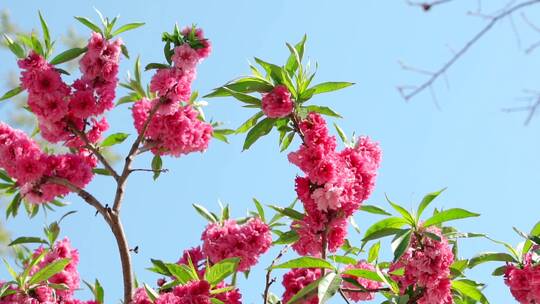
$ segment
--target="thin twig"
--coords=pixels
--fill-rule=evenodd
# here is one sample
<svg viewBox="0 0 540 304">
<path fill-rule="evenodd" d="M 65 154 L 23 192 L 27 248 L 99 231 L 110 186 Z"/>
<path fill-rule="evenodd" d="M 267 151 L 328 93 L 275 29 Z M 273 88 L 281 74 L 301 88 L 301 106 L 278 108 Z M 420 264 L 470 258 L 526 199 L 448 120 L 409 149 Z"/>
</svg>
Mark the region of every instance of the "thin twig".
<svg viewBox="0 0 540 304">
<path fill-rule="evenodd" d="M 425 82 L 414 89 L 409 93 L 404 93 L 404 89 L 398 88 L 402 96 L 407 102 L 418 94 L 433 85 L 433 83 L 461 58 L 462 56 L 496 24 L 502 19 L 510 15 L 519 10 L 532 5 L 539 4 L 540 0 L 529 0 L 507 8 L 491 18 L 484 28 L 483 28 L 470 40 L 447 62 L 438 70 Z"/>
<path fill-rule="evenodd" d="M 341 288 L 338 290 L 340 294 L 344 301 L 348 304 L 350 304 L 350 302 L 347 298 L 342 289 Z"/>
<path fill-rule="evenodd" d="M 277 256 L 276 256 L 267 270 L 266 277 L 266 282 L 264 291 L 263 296 L 264 304 L 270 303 L 268 298 L 269 294 L 269 290 L 272 284 L 276 282 L 276 278 L 271 278 L 271 273 L 273 269 L 273 267 L 287 251 L 290 245 L 286 245 L 288 246 L 283 247 Z"/>
<path fill-rule="evenodd" d="M 428 11 L 434 7 L 439 5 L 448 3 L 453 1 L 455 0 L 436 0 L 438 1 L 424 2 L 426 1 L 422 2 L 407 1 L 407 4 L 413 6 L 417 6 L 421 7 L 424 11 Z"/>
<path fill-rule="evenodd" d="M 161 169 L 157 170 L 151 169 L 135 168 L 137 169 L 132 169 L 129 171 L 134 172 L 139 171 L 146 172 L 161 173 L 165 173 L 169 171 L 168 169 Z"/>
</svg>

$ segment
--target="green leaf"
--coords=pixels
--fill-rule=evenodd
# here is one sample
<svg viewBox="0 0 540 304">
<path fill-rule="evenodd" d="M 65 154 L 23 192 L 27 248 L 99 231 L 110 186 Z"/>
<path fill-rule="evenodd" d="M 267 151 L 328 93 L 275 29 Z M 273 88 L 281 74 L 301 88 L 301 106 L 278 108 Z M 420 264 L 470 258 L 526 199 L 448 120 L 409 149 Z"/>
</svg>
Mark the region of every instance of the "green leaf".
<svg viewBox="0 0 540 304">
<path fill-rule="evenodd" d="M 319 283 L 318 288 L 318 294 L 319 304 L 325 304 L 329 299 L 333 297 L 340 287 L 342 280 L 341 276 L 337 275 L 334 271 L 326 275 Z"/>
<path fill-rule="evenodd" d="M 229 276 L 236 272 L 240 259 L 238 258 L 229 258 L 221 261 L 215 264 L 206 270 L 205 274 L 205 278 L 213 287 L 219 283 Z"/>
<path fill-rule="evenodd" d="M 359 210 L 374 214 L 385 215 L 386 215 L 390 216 L 391 214 L 383 209 L 383 208 L 373 205 L 362 205 Z"/>
<path fill-rule="evenodd" d="M 503 266 L 501 266 L 497 268 L 492 272 L 492 276 L 501 276 L 505 274 L 507 266 L 505 265 Z"/>
<path fill-rule="evenodd" d="M 340 255 L 331 255 L 327 257 L 329 258 L 328 259 L 333 261 L 337 263 L 345 264 L 350 265 L 354 265 L 357 263 L 356 259 L 353 258 L 348 256 Z"/>
<path fill-rule="evenodd" d="M 159 155 L 155 155 L 152 160 L 151 165 L 152 170 L 154 171 L 153 175 L 153 179 L 155 180 L 160 176 L 162 168 L 163 163 L 161 158 Z"/>
<path fill-rule="evenodd" d="M 326 82 L 315 85 L 309 89 L 314 89 L 314 95 L 338 90 L 354 85 L 354 83 L 348 82 Z"/>
<path fill-rule="evenodd" d="M 192 205 L 199 214 L 204 218 L 213 223 L 216 223 L 220 220 L 213 215 L 204 207 L 200 205 L 196 204 L 192 204 Z"/>
<path fill-rule="evenodd" d="M 447 209 L 436 214 L 424 222 L 423 226 L 427 228 L 428 227 L 439 224 L 444 222 L 471 217 L 477 217 L 481 214 L 474 213 L 463 209 L 457 208 Z"/>
<path fill-rule="evenodd" d="M 70 263 L 70 259 L 59 259 L 47 265 L 34 274 L 30 279 L 28 283 L 30 285 L 36 284 L 47 280 L 51 277 L 60 272 Z"/>
<path fill-rule="evenodd" d="M 485 252 L 486 253 L 481 253 L 470 259 L 469 264 L 469 268 L 472 268 L 478 265 L 483 263 L 492 261 L 511 262 L 518 262 L 509 254 L 505 253 Z"/>
<path fill-rule="evenodd" d="M 12 246 L 20 244 L 36 243 L 47 244 L 47 241 L 42 239 L 38 237 L 19 237 L 11 242 L 8 246 Z"/>
<path fill-rule="evenodd" d="M 371 263 L 377 260 L 378 258 L 381 244 L 379 240 L 377 243 L 373 244 L 369 250 L 367 262 Z"/>
<path fill-rule="evenodd" d="M 323 278 L 320 278 L 312 282 L 303 288 L 290 299 L 286 304 L 293 304 L 298 302 L 302 304 L 301 300 L 303 300 L 311 298 L 314 294 L 318 287 L 319 283 L 322 279 Z"/>
<path fill-rule="evenodd" d="M 108 169 L 102 168 L 96 168 L 92 169 L 92 171 L 94 174 L 97 174 L 106 176 L 110 176 L 111 174 Z"/>
<path fill-rule="evenodd" d="M 225 304 L 224 302 L 216 298 L 210 298 L 211 303 L 214 304 Z"/>
<path fill-rule="evenodd" d="M 122 143 L 130 135 L 126 133 L 115 133 L 110 135 L 101 143 L 101 147 L 106 147 L 111 146 Z"/>
<path fill-rule="evenodd" d="M 22 87 L 18 86 L 20 87 L 13 88 L 15 89 L 10 90 L 0 97 L 0 101 L 6 100 L 17 95 L 23 91 Z"/>
<path fill-rule="evenodd" d="M 280 152 L 282 152 L 286 150 L 289 147 L 293 140 L 297 132 L 291 131 L 284 139 L 282 143 L 281 144 Z"/>
<path fill-rule="evenodd" d="M 103 33 L 100 27 L 85 17 L 75 16 L 74 18 L 84 25 L 91 29 L 93 31 L 97 33 L 101 33 L 103 36 Z"/>
<path fill-rule="evenodd" d="M 279 84 L 283 84 L 282 69 L 282 68 L 274 64 L 265 61 L 259 58 L 255 57 L 254 59 L 267 73 L 275 83 Z"/>
<path fill-rule="evenodd" d="M 260 106 L 261 104 L 261 100 L 257 98 L 247 94 L 239 92 L 234 91 L 226 87 L 222 88 L 227 91 L 233 97 L 242 102 L 249 104 L 258 105 Z"/>
<path fill-rule="evenodd" d="M 50 61 L 51 64 L 56 65 L 72 60 L 78 57 L 84 53 L 88 50 L 85 46 L 84 48 L 73 48 L 65 51 L 61 53 L 55 57 Z"/>
<path fill-rule="evenodd" d="M 383 282 L 383 279 L 374 271 L 364 269 L 352 268 L 353 269 L 349 269 L 342 272 L 343 275 L 348 275 L 356 277 L 363 278 L 370 280 L 379 282 Z"/>
<path fill-rule="evenodd" d="M 150 300 L 153 302 L 158 298 L 159 298 L 159 295 L 155 290 L 145 283 L 144 282 L 144 287 L 147 294 Z"/>
<path fill-rule="evenodd" d="M 120 27 L 112 33 L 112 36 L 116 36 L 124 32 L 135 29 L 144 25 L 146 24 L 144 23 L 128 23 L 130 24 L 126 24 Z"/>
<path fill-rule="evenodd" d="M 362 241 L 366 242 L 367 241 L 394 234 L 399 231 L 401 227 L 407 224 L 407 221 L 401 218 L 395 217 L 390 217 L 377 222 L 370 227 L 366 232 Z"/>
<path fill-rule="evenodd" d="M 170 68 L 170 65 L 166 64 L 156 63 L 150 63 L 145 66 L 145 71 L 147 71 L 153 69 L 165 69 Z"/>
<path fill-rule="evenodd" d="M 347 136 L 341 127 L 340 127 L 335 123 L 333 124 L 339 136 L 343 143 L 347 143 L 349 142 Z"/>
<path fill-rule="evenodd" d="M 530 234 L 528 235 L 533 237 L 540 236 L 540 221 L 536 223 L 536 224 L 531 230 Z M 523 252 L 525 253 L 529 252 L 530 248 L 532 247 L 532 243 L 529 236 L 529 238 L 530 239 L 526 240 L 526 241 L 523 248 Z"/>
<path fill-rule="evenodd" d="M 205 98 L 218 97 L 230 96 L 230 94 L 225 88 L 232 90 L 236 92 L 247 93 L 258 92 L 262 93 L 271 91 L 274 88 L 272 84 L 265 79 L 257 77 L 247 76 L 233 81 L 224 85 L 224 86 L 214 89 L 214 91 L 204 96 Z"/>
<path fill-rule="evenodd" d="M 397 212 L 401 214 L 404 219 L 412 225 L 416 224 L 415 223 L 415 221 L 413 217 L 406 209 L 399 205 L 391 201 L 387 195 L 385 195 L 387 201 Z"/>
<path fill-rule="evenodd" d="M 258 214 L 262 221 L 265 222 L 265 214 L 264 209 L 261 203 L 255 198 L 253 198 L 253 201 L 255 205 L 258 212 Z"/>
<path fill-rule="evenodd" d="M 21 45 L 11 39 L 8 35 L 4 34 L 3 35 L 8 47 L 17 58 L 22 58 L 26 57 L 25 51 Z"/>
<path fill-rule="evenodd" d="M 263 116 L 263 112 L 261 111 L 259 111 L 242 124 L 241 126 L 237 128 L 235 132 L 238 134 L 247 132 L 248 130 L 256 124 L 259 118 Z"/>
<path fill-rule="evenodd" d="M 130 58 L 129 52 L 125 44 L 121 44 L 121 52 L 127 59 L 131 59 Z"/>
<path fill-rule="evenodd" d="M 400 234 L 396 235 L 396 238 L 392 241 L 391 245 L 394 255 L 394 262 L 396 262 L 405 252 L 408 248 L 410 243 L 411 237 L 411 230 L 402 230 L 404 231 Z"/>
<path fill-rule="evenodd" d="M 280 245 L 291 244 L 295 242 L 299 239 L 299 237 L 298 233 L 294 230 L 291 230 L 281 234 L 278 239 L 273 242 L 273 245 Z"/>
<path fill-rule="evenodd" d="M 170 273 L 179 281 L 183 284 L 184 284 L 190 281 L 196 280 L 200 279 L 198 277 L 193 275 L 192 271 L 186 265 L 182 264 L 176 264 L 169 263 L 165 264 L 165 266 Z"/>
<path fill-rule="evenodd" d="M 44 40 L 45 44 L 47 49 L 50 49 L 51 45 L 50 34 L 47 24 L 42 15 L 40 11 L 38 11 L 38 13 L 40 21 L 42 28 Z"/>
<path fill-rule="evenodd" d="M 286 207 L 286 208 L 281 207 L 273 205 L 268 205 L 268 207 L 269 207 L 281 214 L 290 218 L 294 220 L 301 220 L 304 218 L 304 214 L 301 213 L 291 208 Z"/>
<path fill-rule="evenodd" d="M 104 290 L 99 281 L 96 278 L 94 287 L 95 293 L 95 299 L 98 303 L 99 304 L 104 304 Z"/>
<path fill-rule="evenodd" d="M 275 119 L 267 117 L 259 122 L 249 131 L 247 135 L 244 143 L 243 148 L 244 151 L 250 148 L 259 138 L 268 134 L 272 129 L 274 125 L 275 121 Z"/>
<path fill-rule="evenodd" d="M 429 193 L 426 195 L 424 197 L 418 207 L 417 212 L 417 219 L 419 219 L 426 207 L 436 198 L 444 191 L 447 189 L 445 188 L 441 189 L 441 190 Z"/>
<path fill-rule="evenodd" d="M 489 302 L 487 299 L 479 289 L 472 283 L 468 280 L 453 280 L 451 283 L 453 289 L 470 298 L 474 300 L 483 304 L 488 304 Z"/>
<path fill-rule="evenodd" d="M 292 74 L 296 71 L 302 60 L 304 52 L 306 39 L 307 39 L 307 35 L 304 35 L 301 41 L 294 46 L 294 48 L 292 48 L 288 43 L 287 45 L 291 53 L 286 63 L 285 68 L 286 70 Z"/>
<path fill-rule="evenodd" d="M 330 108 L 325 106 L 321 106 L 311 105 L 304 108 L 309 112 L 314 112 L 329 116 L 331 117 L 342 118 L 342 116 Z"/>
<path fill-rule="evenodd" d="M 5 171 L 0 169 L 0 179 L 1 179 L 11 184 L 15 182 L 9 177 Z"/>
<path fill-rule="evenodd" d="M 334 266 L 325 260 L 318 258 L 306 256 L 297 258 L 278 265 L 273 266 L 272 269 L 283 269 L 304 268 L 323 268 L 335 270 Z"/>
</svg>

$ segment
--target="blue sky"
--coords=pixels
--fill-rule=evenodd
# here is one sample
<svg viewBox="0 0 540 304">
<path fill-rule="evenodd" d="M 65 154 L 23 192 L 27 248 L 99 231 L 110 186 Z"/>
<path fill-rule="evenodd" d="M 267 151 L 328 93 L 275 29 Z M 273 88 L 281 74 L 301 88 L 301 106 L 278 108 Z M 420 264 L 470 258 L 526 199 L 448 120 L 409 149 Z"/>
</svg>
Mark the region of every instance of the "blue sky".
<svg viewBox="0 0 540 304">
<path fill-rule="evenodd" d="M 348 133 L 366 134 L 380 142 L 385 153 L 376 190 L 369 200 L 371 204 L 385 205 L 384 193 L 407 207 L 415 206 L 424 194 L 445 187 L 449 188 L 434 205 L 439 208 L 460 207 L 481 213 L 482 217 L 455 223 L 460 230 L 489 233 L 492 237 L 514 243 L 520 241 L 512 230 L 512 225 L 528 231 L 539 219 L 540 161 L 539 118 L 524 128 L 524 114 L 504 114 L 501 108 L 522 105 L 516 98 L 525 96 L 522 89 L 538 89 L 538 56 L 524 54 L 523 48 L 539 38 L 515 15 L 521 42 L 520 48 L 509 21 L 504 20 L 447 73 L 448 85 L 440 81 L 434 87 L 440 107 L 436 107 L 428 92 L 407 103 L 397 94 L 396 85 L 419 84 L 423 76 L 401 70 L 398 61 L 430 70 L 439 66 L 483 25 L 484 20 L 466 16 L 466 11 L 475 8 L 474 3 L 463 1 L 445 6 L 426 14 L 399 1 L 294 1 L 278 0 L 264 3 L 251 1 L 145 1 L 23 1 L 3 0 L 0 7 L 9 9 L 17 23 L 27 29 L 38 26 L 37 10 L 41 9 L 55 36 L 72 25 L 81 33 L 89 33 L 71 17 L 79 14 L 97 20 L 93 6 L 109 16 L 121 15 L 121 22 L 147 22 L 144 27 L 123 36 L 133 58 L 140 53 L 143 63 L 160 61 L 162 57 L 161 32 L 170 30 L 176 21 L 182 25 L 195 23 L 204 28 L 213 45 L 213 54 L 200 66 L 194 88 L 204 93 L 232 78 L 249 72 L 247 63 L 254 55 L 281 64 L 289 53 L 284 42 L 297 42 L 305 32 L 308 36 L 307 56 L 320 65 L 316 81 L 351 81 L 357 84 L 351 88 L 317 97 L 312 102 L 330 106 L 345 116 L 339 123 Z M 241 152 L 243 136 L 233 137 L 229 145 L 214 140 L 206 153 L 189 155 L 178 159 L 164 158 L 164 166 L 171 171 L 155 182 L 145 173 L 132 175 L 122 215 L 131 246 L 140 246 L 139 254 L 132 256 L 138 280 L 153 283 L 157 277 L 145 270 L 151 257 L 175 262 L 182 250 L 198 244 L 205 222 L 192 210 L 191 203 L 199 203 L 217 211 L 217 199 L 231 204 L 234 216 L 244 216 L 254 196 L 266 203 L 287 204 L 294 199 L 294 177 L 298 172 L 278 150 L 276 134 L 271 134 L 246 152 Z M 80 210 L 64 221 L 62 234 L 69 236 L 81 253 L 80 273 L 87 281 L 98 277 L 106 289 L 107 302 L 115 303 L 122 293 L 120 268 L 114 240 L 101 218 L 94 216 L 94 211 L 77 198 L 69 197 L 73 204 L 64 210 Z M 235 128 L 253 113 L 231 99 L 210 99 L 206 114 Z M 497 265 L 489 265 L 470 272 L 472 278 L 487 283 L 486 293 L 493 303 L 509 303 L 513 301 L 501 279 L 488 275 Z M 263 289 L 263 270 L 276 253 L 272 251 L 263 257 L 248 280 L 240 280 L 245 303 L 258 303 Z M 62 211 L 29 221 L 23 216 L 8 221 L 7 226 L 14 236 L 39 234 L 42 224 L 60 217 Z M 129 111 L 123 105 L 108 115 L 113 130 L 134 133 Z M 88 188 L 106 203 L 114 193 L 111 181 L 99 176 Z M 462 242 L 461 256 L 470 257 L 477 252 L 500 249 L 484 240 Z M 3 72 L 15 68 L 14 57 L 7 52 L 0 52 Z M 377 217 L 371 215 L 357 214 L 355 220 L 364 231 Z M 136 163 L 139 168 L 150 166 L 150 156 L 143 156 Z M 10 106 L 2 106 L 0 118 L 9 114 Z M 132 67 L 133 60 L 123 62 L 123 71 Z M 350 238 L 359 242 L 360 236 L 351 232 Z M 505 1 L 492 1 L 493 8 Z"/>
</svg>

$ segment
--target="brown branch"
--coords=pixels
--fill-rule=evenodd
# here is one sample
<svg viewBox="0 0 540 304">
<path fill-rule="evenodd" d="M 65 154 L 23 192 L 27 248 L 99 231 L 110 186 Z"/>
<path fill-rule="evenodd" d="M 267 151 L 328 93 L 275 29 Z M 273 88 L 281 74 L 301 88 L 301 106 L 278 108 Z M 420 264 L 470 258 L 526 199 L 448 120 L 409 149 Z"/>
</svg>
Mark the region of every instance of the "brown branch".
<svg viewBox="0 0 540 304">
<path fill-rule="evenodd" d="M 271 263 L 271 264 L 267 270 L 266 277 L 266 282 L 264 291 L 263 296 L 264 304 L 270 303 L 268 298 L 269 294 L 269 290 L 272 284 L 276 282 L 276 278 L 271 278 L 271 273 L 273 269 L 272 267 L 274 266 L 285 253 L 288 249 L 289 247 L 288 245 L 282 248 L 282 249 L 276 257 Z"/>
<path fill-rule="evenodd" d="M 127 178 L 131 171 L 131 165 L 135 157 L 138 153 L 139 147 L 144 138 L 145 134 L 152 119 L 162 102 L 157 102 L 151 109 L 149 113 L 148 117 L 143 126 L 137 138 L 133 143 L 129 152 L 125 160 L 124 167 L 117 183 L 117 189 L 114 201 L 113 210 L 117 214 L 120 210 L 124 195 Z"/>
<path fill-rule="evenodd" d="M 148 169 L 138 168 L 136 169 L 131 169 L 130 172 L 134 172 L 138 171 L 145 172 L 161 173 L 165 173 L 169 171 L 168 169 L 158 169 L 160 170 Z"/>
<path fill-rule="evenodd" d="M 90 141 L 84 132 L 82 132 L 76 128 L 71 123 L 69 127 L 69 128 L 72 133 L 73 133 L 81 139 L 85 144 L 85 148 L 86 148 L 93 152 L 93 153 L 99 160 L 113 177 L 117 182 L 119 180 L 119 176 L 118 174 L 103 155 Z"/>
<path fill-rule="evenodd" d="M 64 186 L 76 194 L 87 203 L 93 207 L 103 216 L 105 220 L 109 223 L 111 219 L 107 210 L 101 203 L 100 201 L 96 199 L 93 195 L 81 188 L 75 185 L 69 181 L 65 179 L 56 177 L 46 177 L 44 182 L 49 182 L 60 185 Z"/>
<path fill-rule="evenodd" d="M 414 88 L 411 93 L 405 93 L 403 88 L 398 88 L 399 92 L 406 101 L 410 100 L 418 94 L 433 85 L 433 83 L 437 80 L 451 67 L 474 45 L 496 24 L 502 19 L 510 15 L 519 10 L 532 5 L 539 4 L 540 0 L 529 0 L 507 8 L 491 18 L 489 22 L 476 34 L 447 62 L 426 81 L 419 86 Z"/>
<path fill-rule="evenodd" d="M 344 301 L 348 304 L 350 304 L 350 302 L 347 298 L 342 289 L 341 288 L 338 290 L 340 294 Z"/>
<path fill-rule="evenodd" d="M 365 288 L 358 289 L 346 288 L 342 288 L 340 289 L 344 292 L 356 292 L 369 293 L 373 293 L 382 292 L 391 291 L 391 289 L 386 287 L 384 288 L 369 289 Z"/>
</svg>

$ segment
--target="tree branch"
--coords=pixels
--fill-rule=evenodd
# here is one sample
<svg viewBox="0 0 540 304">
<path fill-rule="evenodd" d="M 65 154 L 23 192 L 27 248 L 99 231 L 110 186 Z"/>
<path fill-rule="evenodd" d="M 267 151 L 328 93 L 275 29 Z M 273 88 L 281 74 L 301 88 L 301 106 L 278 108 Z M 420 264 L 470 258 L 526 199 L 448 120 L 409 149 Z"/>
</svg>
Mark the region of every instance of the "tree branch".
<svg viewBox="0 0 540 304">
<path fill-rule="evenodd" d="M 424 90 L 432 86 L 435 81 L 437 80 L 451 67 L 475 44 L 495 25 L 502 19 L 510 15 L 519 10 L 532 5 L 539 4 L 540 0 L 529 0 L 507 8 L 491 18 L 489 22 L 463 46 L 460 50 L 456 52 L 452 58 L 430 76 L 427 81 L 416 87 L 414 87 L 410 93 L 405 93 L 403 87 L 398 88 L 401 95 L 407 102 Z"/>
<path fill-rule="evenodd" d="M 266 277 L 266 282 L 264 291 L 263 296 L 264 304 L 268 304 L 269 302 L 268 303 L 269 290 L 271 286 L 276 280 L 276 278 L 271 278 L 272 267 L 274 266 L 285 253 L 288 249 L 289 245 L 286 246 L 282 248 L 282 249 L 276 257 L 271 263 L 271 264 L 267 270 Z"/>
<path fill-rule="evenodd" d="M 110 173 L 117 182 L 119 180 L 119 176 L 118 174 L 103 155 L 90 141 L 84 132 L 82 132 L 70 124 L 69 129 L 85 143 L 85 147 L 91 151 L 93 152 L 93 153 Z"/>
</svg>

